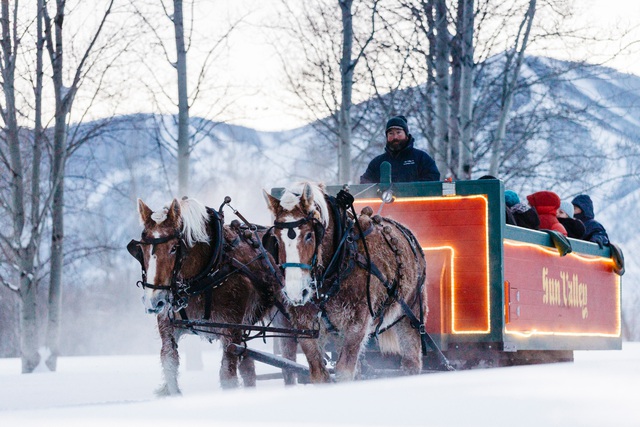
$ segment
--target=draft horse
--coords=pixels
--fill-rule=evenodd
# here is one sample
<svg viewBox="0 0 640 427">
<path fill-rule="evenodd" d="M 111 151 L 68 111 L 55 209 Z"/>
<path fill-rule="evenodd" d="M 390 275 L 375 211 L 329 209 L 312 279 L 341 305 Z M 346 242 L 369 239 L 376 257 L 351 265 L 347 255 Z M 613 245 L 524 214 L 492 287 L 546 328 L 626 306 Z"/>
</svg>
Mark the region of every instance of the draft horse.
<svg viewBox="0 0 640 427">
<path fill-rule="evenodd" d="M 223 350 L 220 380 L 222 388 L 238 387 L 239 383 L 237 372 L 239 370 L 244 386 L 255 386 L 256 380 L 254 360 L 233 354 L 227 347 L 231 343 L 242 344 L 243 332 L 241 328 L 208 328 L 180 327 L 176 320 L 192 319 L 233 325 L 252 325 L 269 315 L 274 316 L 274 290 L 277 280 L 265 264 L 273 261 L 257 241 L 258 237 L 244 229 L 235 221 L 230 225 L 225 225 L 221 214 L 194 199 L 174 200 L 168 207 L 154 213 L 142 200 L 138 199 L 138 210 L 144 230 L 140 241 L 132 240 L 126 248 L 142 265 L 142 281 L 138 282 L 144 290 L 143 302 L 147 313 L 157 314 L 157 323 L 162 343 L 160 354 L 164 383 L 156 392 L 160 395 L 180 394 L 178 383 L 179 356 L 178 341 L 184 333 L 196 333 L 210 340 L 221 339 Z M 291 338 L 282 341 L 283 356 L 295 361 L 296 343 Z M 293 383 L 296 379 L 290 374 L 284 373 L 286 383 Z"/>
<path fill-rule="evenodd" d="M 273 233 L 278 243 L 277 260 L 284 271 L 285 279 L 283 294 L 294 327 L 312 328 L 316 324 L 320 329 L 320 340 L 301 339 L 300 344 L 309 364 L 311 382 L 329 382 L 331 377 L 323 361 L 323 345 L 331 338 L 338 342 L 339 353 L 335 368 L 335 378 L 339 381 L 357 378 L 360 356 L 370 336 L 376 336 L 382 352 L 401 355 L 401 368 L 405 374 L 418 374 L 422 368 L 422 351 L 420 329 L 424 332 L 427 310 L 427 299 L 425 281 L 426 263 L 423 252 L 414 235 L 406 228 L 395 221 L 372 214 L 371 208 L 365 207 L 357 218 L 347 214 L 347 204 L 327 195 L 322 184 L 299 183 L 284 191 L 280 200 L 264 192 L 267 203 L 274 217 Z"/>
</svg>

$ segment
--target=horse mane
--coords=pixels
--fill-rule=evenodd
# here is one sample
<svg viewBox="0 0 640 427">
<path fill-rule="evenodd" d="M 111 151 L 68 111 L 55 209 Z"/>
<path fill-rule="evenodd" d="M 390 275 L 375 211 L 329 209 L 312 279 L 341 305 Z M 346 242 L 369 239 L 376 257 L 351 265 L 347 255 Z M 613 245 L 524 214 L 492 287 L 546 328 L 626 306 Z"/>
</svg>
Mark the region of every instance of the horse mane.
<svg viewBox="0 0 640 427">
<path fill-rule="evenodd" d="M 325 196 L 324 184 L 307 182 L 298 182 L 286 189 L 280 200 L 280 204 L 284 209 L 291 210 L 300 204 L 300 196 L 304 189 L 305 184 L 307 184 L 311 187 L 315 208 L 319 211 L 321 223 L 326 227 L 328 226 L 330 218 L 329 211 Z"/>
<path fill-rule="evenodd" d="M 208 214 L 205 205 L 195 199 L 186 198 L 179 201 L 180 207 L 182 223 L 182 233 L 188 247 L 192 247 L 197 243 L 209 243 L 209 237 L 207 227 Z"/>
</svg>

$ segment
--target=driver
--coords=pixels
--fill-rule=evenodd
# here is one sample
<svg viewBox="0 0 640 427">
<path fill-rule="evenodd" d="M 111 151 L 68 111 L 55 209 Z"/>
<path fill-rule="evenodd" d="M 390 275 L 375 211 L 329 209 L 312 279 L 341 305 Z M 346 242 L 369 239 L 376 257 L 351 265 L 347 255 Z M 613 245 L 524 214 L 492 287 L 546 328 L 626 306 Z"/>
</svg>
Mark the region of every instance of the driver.
<svg viewBox="0 0 640 427">
<path fill-rule="evenodd" d="M 369 164 L 365 172 L 360 178 L 360 183 L 380 183 L 380 166 L 385 160 L 391 164 L 391 177 L 393 182 L 440 181 L 440 173 L 432 157 L 425 152 L 414 147 L 414 138 L 409 134 L 406 116 L 399 115 L 388 120 L 385 132 L 387 141 L 384 153 L 374 158 Z"/>
</svg>

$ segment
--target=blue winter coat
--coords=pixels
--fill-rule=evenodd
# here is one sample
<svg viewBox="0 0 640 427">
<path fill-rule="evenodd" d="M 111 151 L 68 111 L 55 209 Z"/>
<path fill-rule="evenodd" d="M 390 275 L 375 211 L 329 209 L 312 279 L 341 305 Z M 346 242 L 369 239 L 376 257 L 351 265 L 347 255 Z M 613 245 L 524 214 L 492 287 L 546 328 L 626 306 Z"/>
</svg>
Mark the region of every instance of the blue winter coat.
<svg viewBox="0 0 640 427">
<path fill-rule="evenodd" d="M 365 172 L 360 178 L 360 183 L 380 183 L 380 166 L 385 160 L 391 164 L 391 174 L 392 182 L 440 181 L 440 173 L 433 159 L 424 151 L 414 148 L 414 138 L 410 137 L 409 145 L 397 153 L 393 153 L 385 146 L 385 153 L 374 158 L 369 164 Z"/>
<path fill-rule="evenodd" d="M 574 215 L 574 218 L 581 220 L 585 227 L 585 232 L 581 239 L 597 243 L 601 247 L 609 244 L 609 240 L 608 235 L 604 227 L 599 222 L 594 219 L 595 215 L 594 216 L 593 203 L 589 196 L 582 194 L 584 195 L 579 195 L 574 198 L 571 203 L 580 208 L 582 212 Z"/>
</svg>

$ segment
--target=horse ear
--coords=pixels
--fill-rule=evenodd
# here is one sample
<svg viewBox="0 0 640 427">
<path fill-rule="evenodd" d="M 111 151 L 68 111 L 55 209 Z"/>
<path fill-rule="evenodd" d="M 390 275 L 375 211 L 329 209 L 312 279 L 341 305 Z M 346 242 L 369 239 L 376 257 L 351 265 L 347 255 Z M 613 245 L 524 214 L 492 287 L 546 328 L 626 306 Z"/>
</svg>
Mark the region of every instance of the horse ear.
<svg viewBox="0 0 640 427">
<path fill-rule="evenodd" d="M 280 206 L 280 201 L 276 198 L 272 196 L 263 189 L 263 195 L 264 197 L 268 207 L 275 216 Z"/>
<path fill-rule="evenodd" d="M 314 201 L 313 196 L 313 191 L 311 186 L 309 183 L 305 183 L 302 193 L 300 197 L 301 206 L 304 212 L 309 212 L 313 206 Z"/>
<path fill-rule="evenodd" d="M 144 224 L 148 222 L 151 218 L 151 216 L 153 212 L 139 197 L 137 201 L 138 203 L 138 210 L 140 217 L 141 223 Z"/>
<path fill-rule="evenodd" d="M 177 222 L 180 217 L 181 213 L 180 204 L 178 200 L 174 199 L 167 212 L 167 219 L 169 219 L 173 224 L 177 223 Z"/>
</svg>

